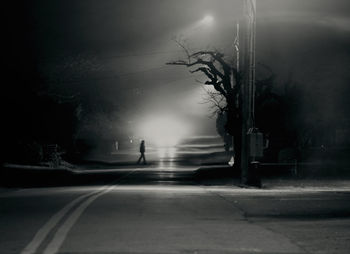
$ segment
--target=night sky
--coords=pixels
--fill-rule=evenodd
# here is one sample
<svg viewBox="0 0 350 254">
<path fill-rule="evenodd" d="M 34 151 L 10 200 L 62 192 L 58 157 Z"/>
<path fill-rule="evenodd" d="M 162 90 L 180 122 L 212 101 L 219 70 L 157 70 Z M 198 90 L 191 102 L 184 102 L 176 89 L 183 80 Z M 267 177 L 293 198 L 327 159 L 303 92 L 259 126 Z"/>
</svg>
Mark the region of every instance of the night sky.
<svg viewBox="0 0 350 254">
<path fill-rule="evenodd" d="M 16 75 L 27 75 L 35 72 L 40 79 L 48 93 L 78 96 L 83 103 L 83 109 L 90 112 L 92 121 L 118 126 L 120 120 L 132 135 L 138 135 L 140 126 L 151 119 L 162 117 L 170 117 L 180 123 L 186 123 L 189 135 L 215 135 L 215 119 L 209 119 L 210 113 L 207 104 L 203 104 L 203 90 L 196 80 L 204 80 L 203 76 L 191 75 L 186 68 L 166 65 L 166 62 L 184 57 L 183 52 L 172 39 L 183 39 L 191 49 L 216 48 L 230 55 L 234 36 L 235 20 L 242 19 L 242 1 L 234 0 L 125 0 L 117 1 L 107 0 L 99 1 L 85 0 L 78 1 L 42 0 L 40 1 L 25 1 L 6 4 L 2 9 L 5 13 L 5 62 L 10 73 L 9 80 L 5 86 L 11 86 L 11 76 Z M 268 65 L 276 75 L 276 84 L 282 89 L 284 83 L 289 79 L 311 92 L 315 107 L 315 114 L 319 114 L 330 121 L 348 116 L 350 69 L 350 1 L 344 0 L 257 0 L 257 62 Z M 205 15 L 212 15 L 214 20 L 213 24 L 206 26 L 200 23 Z M 258 75 L 264 75 L 264 69 L 258 66 Z"/>
</svg>

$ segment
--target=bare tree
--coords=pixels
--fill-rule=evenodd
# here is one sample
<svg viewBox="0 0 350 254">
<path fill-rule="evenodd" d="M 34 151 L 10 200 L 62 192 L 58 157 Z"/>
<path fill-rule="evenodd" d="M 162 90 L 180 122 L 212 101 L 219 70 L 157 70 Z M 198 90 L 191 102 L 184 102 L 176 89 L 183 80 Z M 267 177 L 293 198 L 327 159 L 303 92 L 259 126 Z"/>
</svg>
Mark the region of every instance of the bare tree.
<svg viewBox="0 0 350 254">
<path fill-rule="evenodd" d="M 228 133 L 234 137 L 235 167 L 237 170 L 241 170 L 241 163 L 242 119 L 241 87 L 241 74 L 226 60 L 225 55 L 217 50 L 201 50 L 193 53 L 180 42 L 176 41 L 177 44 L 184 49 L 187 59 L 168 62 L 167 65 L 178 65 L 188 67 L 191 74 L 192 73 L 202 72 L 207 78 L 203 85 L 214 87 L 215 91 L 208 94 L 209 99 L 218 110 L 226 113 L 227 119 L 225 128 Z"/>
<path fill-rule="evenodd" d="M 216 91 L 203 87 L 204 93 L 205 93 L 203 97 L 203 102 L 200 103 L 203 104 L 209 104 L 210 114 L 210 118 L 213 118 L 219 114 L 221 114 L 225 112 L 227 108 L 227 106 L 225 98 L 222 94 Z"/>
</svg>

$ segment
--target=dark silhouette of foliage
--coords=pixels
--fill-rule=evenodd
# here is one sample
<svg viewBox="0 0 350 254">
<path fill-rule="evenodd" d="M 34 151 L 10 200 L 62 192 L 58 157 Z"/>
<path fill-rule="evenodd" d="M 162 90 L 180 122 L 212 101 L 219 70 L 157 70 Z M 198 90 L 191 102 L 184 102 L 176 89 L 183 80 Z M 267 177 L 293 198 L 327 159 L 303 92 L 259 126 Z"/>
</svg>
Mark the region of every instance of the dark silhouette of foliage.
<svg viewBox="0 0 350 254">
<path fill-rule="evenodd" d="M 184 50 L 188 60 L 180 60 L 168 62 L 169 65 L 178 65 L 187 67 L 191 73 L 202 72 L 207 78 L 203 85 L 211 86 L 222 96 L 223 96 L 226 102 L 226 107 L 221 108 L 220 111 L 226 115 L 225 131 L 234 137 L 235 165 L 236 169 L 240 171 L 241 159 L 241 150 L 242 128 L 241 91 L 240 93 L 242 80 L 241 75 L 225 58 L 224 54 L 216 50 L 203 50 L 192 53 L 181 43 L 177 41 L 177 42 Z"/>
</svg>

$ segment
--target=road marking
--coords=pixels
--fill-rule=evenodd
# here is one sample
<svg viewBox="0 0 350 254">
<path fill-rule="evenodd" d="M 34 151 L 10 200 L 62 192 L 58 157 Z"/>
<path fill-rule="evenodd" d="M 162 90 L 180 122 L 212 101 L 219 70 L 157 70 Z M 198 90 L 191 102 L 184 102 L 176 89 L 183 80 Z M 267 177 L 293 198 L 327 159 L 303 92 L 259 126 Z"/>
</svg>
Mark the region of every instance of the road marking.
<svg viewBox="0 0 350 254">
<path fill-rule="evenodd" d="M 79 218 L 81 215 L 90 204 L 99 197 L 109 192 L 115 188 L 115 186 L 111 186 L 105 190 L 98 193 L 90 197 L 79 205 L 72 213 L 69 217 L 60 227 L 57 231 L 52 240 L 47 246 L 43 253 L 46 254 L 53 254 L 57 253 L 65 239 L 70 230 Z"/>
<path fill-rule="evenodd" d="M 104 190 L 107 187 L 105 187 L 100 188 L 100 189 L 84 195 L 80 196 L 69 203 L 65 206 L 59 211 L 51 217 L 47 223 L 42 227 L 41 227 L 32 240 L 22 251 L 21 254 L 30 254 L 35 253 L 37 249 L 45 239 L 47 236 L 51 231 L 61 220 L 75 205 L 83 200 L 83 199 L 100 192 Z"/>
<path fill-rule="evenodd" d="M 32 254 L 36 252 L 38 248 L 47 237 L 49 234 L 63 218 L 68 212 L 73 210 L 72 213 L 64 223 L 58 230 L 52 240 L 47 246 L 44 253 L 56 253 L 62 244 L 66 236 L 70 229 L 78 219 L 87 207 L 96 199 L 100 196 L 110 191 L 115 188 L 115 184 L 119 182 L 131 174 L 139 170 L 141 168 L 135 168 L 135 169 L 121 177 L 116 181 L 112 185 L 104 186 L 95 191 L 83 195 L 75 199 L 62 208 L 61 210 L 51 217 L 47 223 L 42 227 L 39 230 L 35 235 L 31 242 L 21 251 L 21 254 Z M 82 202 L 74 211 L 73 208 L 80 202 Z M 88 199 L 84 202 L 81 201 L 86 198 Z"/>
</svg>

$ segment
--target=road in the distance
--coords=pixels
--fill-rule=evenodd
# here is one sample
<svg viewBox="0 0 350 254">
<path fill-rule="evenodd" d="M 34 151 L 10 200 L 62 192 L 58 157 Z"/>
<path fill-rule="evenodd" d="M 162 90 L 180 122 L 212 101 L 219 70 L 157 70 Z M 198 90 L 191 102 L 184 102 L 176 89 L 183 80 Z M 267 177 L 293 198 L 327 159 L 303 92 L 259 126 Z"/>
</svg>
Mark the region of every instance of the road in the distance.
<svg viewBox="0 0 350 254">
<path fill-rule="evenodd" d="M 163 165 L 159 167 L 154 167 L 127 169 L 116 175 L 112 185 L 99 185 L 22 189 L 0 193 L 0 253 L 227 253 L 348 253 L 349 249 L 350 222 L 349 217 L 350 205 L 350 189 L 334 190 L 310 189 L 252 190 L 229 186 L 224 187 L 202 186 L 196 184 L 193 178 L 193 168 L 176 166 L 169 167 Z M 99 172 L 90 171 L 97 176 Z"/>
</svg>

